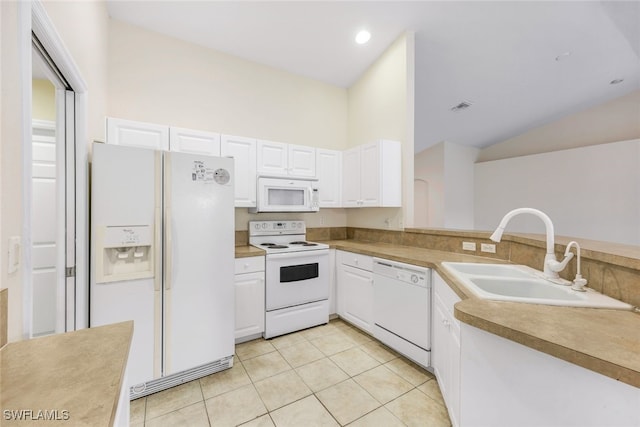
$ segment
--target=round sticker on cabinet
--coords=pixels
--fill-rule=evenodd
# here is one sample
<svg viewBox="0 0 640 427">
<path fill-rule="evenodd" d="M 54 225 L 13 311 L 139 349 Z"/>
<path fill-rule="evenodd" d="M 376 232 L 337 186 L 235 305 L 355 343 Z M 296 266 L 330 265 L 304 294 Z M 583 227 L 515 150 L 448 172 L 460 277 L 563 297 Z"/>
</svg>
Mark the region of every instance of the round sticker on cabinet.
<svg viewBox="0 0 640 427">
<path fill-rule="evenodd" d="M 228 170 L 220 168 L 220 169 L 215 170 L 214 174 L 214 178 L 215 182 L 219 184 L 224 185 L 228 184 L 230 180 L 230 175 L 228 171 Z"/>
</svg>

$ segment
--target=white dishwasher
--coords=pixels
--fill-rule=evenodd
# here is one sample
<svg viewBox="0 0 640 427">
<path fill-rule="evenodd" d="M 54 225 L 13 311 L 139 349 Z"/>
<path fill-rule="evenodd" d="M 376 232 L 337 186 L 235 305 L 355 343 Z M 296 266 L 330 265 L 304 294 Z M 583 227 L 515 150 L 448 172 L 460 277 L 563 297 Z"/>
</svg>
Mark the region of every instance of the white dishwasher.
<svg viewBox="0 0 640 427">
<path fill-rule="evenodd" d="M 373 269 L 374 313 L 374 337 L 395 350 L 411 359 L 424 367 L 430 367 L 431 329 L 431 269 L 383 259 L 373 258 Z"/>
</svg>

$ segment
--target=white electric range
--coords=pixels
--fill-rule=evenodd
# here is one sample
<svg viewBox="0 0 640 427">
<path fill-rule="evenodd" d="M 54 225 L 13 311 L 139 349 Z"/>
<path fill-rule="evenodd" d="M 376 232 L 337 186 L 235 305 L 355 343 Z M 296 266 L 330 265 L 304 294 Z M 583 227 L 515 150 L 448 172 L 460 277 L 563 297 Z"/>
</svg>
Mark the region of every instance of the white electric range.
<svg viewBox="0 0 640 427">
<path fill-rule="evenodd" d="M 292 220 L 283 221 L 249 221 L 249 243 L 266 251 L 265 276 L 265 338 L 270 338 L 314 326 L 329 323 L 329 247 L 325 244 L 306 241 L 306 229 L 304 221 Z"/>
</svg>

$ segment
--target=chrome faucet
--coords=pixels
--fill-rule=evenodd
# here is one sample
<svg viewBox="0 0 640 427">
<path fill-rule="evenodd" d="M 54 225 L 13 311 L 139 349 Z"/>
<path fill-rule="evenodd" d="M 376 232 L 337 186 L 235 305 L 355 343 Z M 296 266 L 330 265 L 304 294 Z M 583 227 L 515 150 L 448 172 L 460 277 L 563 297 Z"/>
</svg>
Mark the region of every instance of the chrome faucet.
<svg viewBox="0 0 640 427">
<path fill-rule="evenodd" d="M 574 255 L 572 252 L 567 253 L 561 262 L 557 261 L 554 251 L 554 228 L 550 218 L 546 214 L 539 210 L 531 208 L 518 208 L 507 213 L 502 219 L 499 225 L 490 238 L 493 242 L 500 242 L 505 228 L 509 221 L 515 216 L 522 214 L 532 214 L 538 217 L 544 222 L 546 229 L 546 252 L 543 269 L 544 276 L 548 279 L 559 279 L 558 272 L 563 270 Z"/>
</svg>

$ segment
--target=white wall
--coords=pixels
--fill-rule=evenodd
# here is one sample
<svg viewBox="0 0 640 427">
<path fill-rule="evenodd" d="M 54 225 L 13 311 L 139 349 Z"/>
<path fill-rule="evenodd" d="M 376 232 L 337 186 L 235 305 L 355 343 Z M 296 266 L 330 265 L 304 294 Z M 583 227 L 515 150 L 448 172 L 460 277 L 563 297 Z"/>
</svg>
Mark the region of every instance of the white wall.
<svg viewBox="0 0 640 427">
<path fill-rule="evenodd" d="M 121 22 L 112 20 L 109 27 L 108 102 L 108 116 L 168 125 L 333 149 L 340 149 L 346 147 L 347 125 L 347 94 L 345 89 L 282 71 L 169 37 Z"/>
<path fill-rule="evenodd" d="M 502 142 L 482 149 L 478 161 L 486 161 L 561 150 L 640 138 L 640 89 L 627 95 L 538 127 Z"/>
<path fill-rule="evenodd" d="M 475 229 L 493 230 L 506 212 L 519 207 L 531 207 L 539 209 L 548 214 L 554 223 L 556 234 L 573 237 L 636 245 L 640 245 L 640 139 L 598 145 L 479 163 L 475 166 Z M 542 222 L 533 216 L 524 215 L 513 219 L 507 227 L 507 232 L 543 233 L 544 229 Z"/>
<path fill-rule="evenodd" d="M 367 208 L 349 209 L 347 213 L 348 225 L 356 227 L 385 228 L 402 229 L 405 221 L 412 222 L 413 214 L 413 157 L 414 145 L 413 136 L 414 34 L 406 33 L 393 43 L 348 91 L 348 148 L 379 139 L 395 140 L 402 142 L 402 184 L 403 192 L 402 203 L 407 212 L 400 208 Z"/>
<path fill-rule="evenodd" d="M 444 227 L 444 177 L 444 153 L 445 155 L 444 143 L 440 143 L 427 149 L 423 150 L 415 155 L 414 164 L 415 169 L 414 174 L 416 179 L 421 179 L 427 182 L 428 191 L 427 212 L 416 211 L 413 217 L 417 218 L 426 217 L 426 223 L 423 227 L 434 228 L 440 228 Z"/>
<path fill-rule="evenodd" d="M 445 164 L 444 171 L 444 180 L 445 184 L 444 203 L 445 208 L 444 219 L 444 228 L 467 229 L 473 229 L 474 223 L 474 170 L 473 165 L 477 158 L 479 149 L 463 146 L 447 142 L 445 145 L 444 160 Z"/>
<path fill-rule="evenodd" d="M 428 211 L 426 215 L 428 220 L 426 227 L 437 228 L 472 229 L 474 224 L 474 166 L 478 153 L 476 148 L 463 146 L 449 142 L 442 142 L 416 154 L 414 159 L 415 177 L 427 181 L 428 185 Z M 416 211 L 415 217 L 423 217 L 425 213 Z"/>
</svg>

